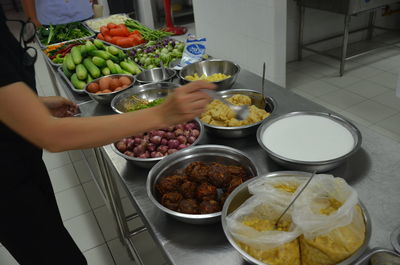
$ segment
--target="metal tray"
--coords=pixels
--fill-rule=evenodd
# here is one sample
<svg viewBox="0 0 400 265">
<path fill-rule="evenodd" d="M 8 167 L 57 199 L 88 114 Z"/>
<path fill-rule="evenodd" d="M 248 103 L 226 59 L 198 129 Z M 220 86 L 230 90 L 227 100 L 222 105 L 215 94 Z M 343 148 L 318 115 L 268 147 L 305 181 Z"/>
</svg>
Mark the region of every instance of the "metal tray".
<svg viewBox="0 0 400 265">
<path fill-rule="evenodd" d="M 89 21 L 96 21 L 107 18 L 113 15 L 120 15 L 125 16 L 129 19 L 130 18 L 128 14 L 126 13 L 119 13 L 117 14 L 113 14 L 106 17 L 95 18 L 86 20 L 82 22 L 84 25 L 92 31 L 96 33 L 97 34 L 101 32 L 99 31 L 97 31 L 91 28 L 87 23 Z"/>
<path fill-rule="evenodd" d="M 81 40 L 85 40 L 91 38 L 95 38 L 96 36 L 95 32 L 86 26 L 84 23 L 80 22 L 80 24 L 84 27 L 90 32 L 92 33 L 92 34 L 85 37 L 74 39 L 69 40 L 61 42 L 51 44 L 47 45 L 42 44 L 42 43 L 39 38 L 37 32 L 35 35 L 35 39 L 41 49 L 44 49 L 51 45 L 54 45 L 68 43 L 74 41 Z"/>
<path fill-rule="evenodd" d="M 397 253 L 393 251 L 388 249 L 378 248 L 372 248 L 371 251 L 363 256 L 354 263 L 352 264 L 355 265 L 370 264 L 370 259 L 374 254 L 384 252 L 400 257 L 400 255 Z"/>
<path fill-rule="evenodd" d="M 126 52 L 127 51 L 131 50 L 132 49 L 141 46 L 139 45 L 144 45 L 142 44 L 138 45 L 127 48 L 123 48 L 115 44 L 108 42 L 107 41 L 98 39 L 99 40 L 108 45 L 110 45 L 118 48 L 119 49 L 120 49 Z"/>
<path fill-rule="evenodd" d="M 61 66 L 60 65 L 57 69 L 58 72 L 62 78 L 67 84 L 70 89 L 75 92 L 79 94 L 86 94 L 85 90 L 79 90 L 75 88 L 69 79 L 64 73 Z"/>
</svg>

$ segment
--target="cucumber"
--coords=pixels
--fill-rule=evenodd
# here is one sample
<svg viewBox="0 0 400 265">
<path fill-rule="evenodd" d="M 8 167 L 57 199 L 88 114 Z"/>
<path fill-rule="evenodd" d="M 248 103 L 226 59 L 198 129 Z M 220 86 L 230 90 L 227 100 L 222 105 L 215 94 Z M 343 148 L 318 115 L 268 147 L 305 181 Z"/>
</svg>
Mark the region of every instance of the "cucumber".
<svg viewBox="0 0 400 265">
<path fill-rule="evenodd" d="M 116 56 L 115 56 L 108 52 L 105 52 L 108 54 L 109 58 L 110 59 L 114 62 L 117 63 L 121 60 Z"/>
<path fill-rule="evenodd" d="M 93 42 L 97 49 L 99 49 L 104 50 L 105 48 L 105 46 L 103 42 L 97 39 L 96 38 Z"/>
<path fill-rule="evenodd" d="M 71 50 L 72 59 L 73 61 L 76 65 L 81 63 L 82 61 L 82 56 L 80 50 L 81 49 L 77 46 L 74 46 Z"/>
<path fill-rule="evenodd" d="M 108 46 L 107 49 L 107 51 L 113 55 L 115 55 L 115 56 L 119 54 L 119 51 L 123 51 L 114 46 Z"/>
<path fill-rule="evenodd" d="M 121 50 L 119 50 L 119 52 L 117 56 L 120 61 L 125 60 L 123 59 L 127 58 L 127 55 Z"/>
<path fill-rule="evenodd" d="M 86 45 L 80 45 L 79 48 L 80 46 L 80 50 L 82 57 L 86 57 L 87 54 Z"/>
<path fill-rule="evenodd" d="M 123 74 L 123 71 L 119 64 L 114 64 L 114 65 L 116 69 L 117 74 Z"/>
<path fill-rule="evenodd" d="M 104 59 L 97 56 L 93 56 L 95 57 L 92 57 L 92 62 L 97 66 L 101 68 L 105 66 L 106 66 L 106 61 Z"/>
<path fill-rule="evenodd" d="M 101 70 L 103 75 L 110 75 L 111 73 L 110 69 L 107 67 L 103 67 L 105 68 L 101 68 L 103 69 Z"/>
<path fill-rule="evenodd" d="M 94 64 L 93 63 L 90 58 L 86 58 L 83 60 L 83 64 L 86 68 L 90 74 L 93 78 L 96 78 L 100 77 L 101 73 L 100 74 L 100 69 Z"/>
<path fill-rule="evenodd" d="M 105 60 L 111 59 L 110 58 L 110 53 L 107 52 L 102 50 L 91 50 L 90 52 L 89 50 L 89 55 L 94 56 L 96 56 L 104 59 Z"/>
<path fill-rule="evenodd" d="M 114 63 L 110 60 L 107 60 L 106 62 L 107 66 L 110 70 L 110 71 L 112 74 L 116 74 L 118 73 Z"/>
<path fill-rule="evenodd" d="M 122 72 L 120 73 L 124 74 L 133 75 L 131 73 L 122 69 Z"/>
<path fill-rule="evenodd" d="M 87 79 L 88 72 L 84 65 L 80 64 L 79 63 L 76 67 L 76 74 L 79 80 L 83 80 Z"/>
<path fill-rule="evenodd" d="M 123 70 L 124 70 L 130 73 L 131 74 L 135 75 L 136 73 L 136 68 L 132 65 L 128 63 L 125 61 L 121 62 L 119 63 L 121 64 L 119 64 Z"/>
<path fill-rule="evenodd" d="M 89 54 L 89 52 L 97 49 L 95 45 L 89 40 L 87 40 L 85 45 L 87 53 L 88 52 Z"/>
<path fill-rule="evenodd" d="M 69 78 L 71 77 L 73 73 L 67 68 L 66 61 L 64 60 L 62 65 L 62 69 L 65 75 Z"/>
<path fill-rule="evenodd" d="M 71 77 L 71 82 L 75 88 L 79 90 L 83 90 L 85 88 L 86 84 L 86 82 L 79 80 L 76 73 L 74 73 Z"/>
<path fill-rule="evenodd" d="M 72 71 L 75 70 L 75 65 L 73 60 L 72 57 L 71 53 L 69 53 L 64 57 L 64 61 L 69 71 L 70 70 Z"/>
<path fill-rule="evenodd" d="M 92 75 L 88 74 L 86 82 L 88 84 L 94 80 L 91 76 Z"/>
</svg>

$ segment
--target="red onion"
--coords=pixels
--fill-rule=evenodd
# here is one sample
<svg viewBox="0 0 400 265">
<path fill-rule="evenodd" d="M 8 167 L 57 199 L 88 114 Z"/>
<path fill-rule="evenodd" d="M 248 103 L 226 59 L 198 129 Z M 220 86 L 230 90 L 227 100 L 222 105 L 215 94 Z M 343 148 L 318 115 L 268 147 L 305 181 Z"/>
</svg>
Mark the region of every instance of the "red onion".
<svg viewBox="0 0 400 265">
<path fill-rule="evenodd" d="M 132 156 L 133 158 L 134 154 L 134 153 L 130 151 L 125 151 L 124 154 L 128 156 Z"/>
<path fill-rule="evenodd" d="M 150 157 L 154 158 L 155 157 L 156 151 L 154 151 L 150 153 Z"/>
<path fill-rule="evenodd" d="M 157 147 L 157 151 L 163 153 L 163 154 L 167 153 L 168 149 L 169 149 L 168 146 L 164 145 L 161 145 Z"/>
<path fill-rule="evenodd" d="M 171 149 L 176 149 L 179 145 L 179 141 L 175 139 L 172 139 L 168 141 L 168 147 Z"/>
<path fill-rule="evenodd" d="M 141 143 L 143 139 L 138 137 L 135 137 L 134 139 L 134 143 L 137 145 Z"/>
<path fill-rule="evenodd" d="M 135 147 L 134 147 L 133 151 L 136 156 L 137 156 L 145 152 L 145 146 L 143 145 L 139 145 Z"/>
<path fill-rule="evenodd" d="M 167 153 L 170 154 L 174 153 L 178 151 L 177 149 L 168 149 Z"/>
<path fill-rule="evenodd" d="M 177 129 L 174 131 L 176 137 L 177 136 L 178 136 L 183 134 L 183 130 L 181 129 Z"/>
<path fill-rule="evenodd" d="M 181 135 L 177 137 L 177 139 L 180 143 L 181 144 L 186 144 L 187 140 L 187 138 L 185 136 Z"/>
<path fill-rule="evenodd" d="M 191 131 L 191 135 L 195 137 L 198 137 L 200 135 L 200 131 L 196 129 L 194 129 Z"/>
<path fill-rule="evenodd" d="M 157 157 L 155 158 L 159 157 L 163 157 L 165 155 L 160 152 L 156 152 L 154 157 Z"/>
<path fill-rule="evenodd" d="M 187 141 L 189 144 L 193 144 L 196 140 L 197 139 L 193 136 L 191 136 L 187 138 Z"/>
<path fill-rule="evenodd" d="M 153 136 L 150 138 L 150 142 L 156 145 L 159 145 L 161 142 L 161 137 L 159 136 Z"/>
<path fill-rule="evenodd" d="M 171 132 L 175 130 L 175 127 L 173 126 L 169 126 L 171 127 L 168 127 L 166 131 L 169 132 Z"/>
<path fill-rule="evenodd" d="M 147 150 L 151 152 L 156 150 L 157 146 L 155 144 L 151 143 L 150 142 L 147 146 Z"/>
<path fill-rule="evenodd" d="M 166 138 L 169 139 L 174 139 L 175 138 L 175 134 L 171 132 L 167 132 L 165 135 Z"/>
<path fill-rule="evenodd" d="M 180 144 L 177 148 L 179 150 L 180 150 L 187 147 L 188 146 L 184 144 Z"/>
<path fill-rule="evenodd" d="M 139 158 L 149 158 L 150 156 L 150 155 L 149 151 L 146 151 L 140 155 L 139 154 Z"/>
<path fill-rule="evenodd" d="M 184 125 L 184 128 L 187 130 L 191 130 L 197 127 L 196 126 L 194 123 L 188 123 Z"/>
<path fill-rule="evenodd" d="M 123 153 L 124 152 L 127 150 L 127 146 L 124 141 L 120 140 L 122 141 L 117 142 L 116 147 L 119 151 Z"/>
<path fill-rule="evenodd" d="M 167 145 L 168 144 L 168 140 L 164 138 L 162 138 L 161 141 L 161 145 Z"/>
<path fill-rule="evenodd" d="M 174 126 L 176 127 L 174 128 L 183 130 L 184 129 L 184 125 L 183 124 L 179 124 Z"/>
</svg>

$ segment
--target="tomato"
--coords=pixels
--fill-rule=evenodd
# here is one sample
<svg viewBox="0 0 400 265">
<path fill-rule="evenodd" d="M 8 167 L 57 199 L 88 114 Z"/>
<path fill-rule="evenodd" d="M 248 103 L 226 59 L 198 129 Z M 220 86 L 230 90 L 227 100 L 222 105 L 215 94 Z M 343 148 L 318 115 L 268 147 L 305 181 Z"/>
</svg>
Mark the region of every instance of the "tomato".
<svg viewBox="0 0 400 265">
<path fill-rule="evenodd" d="M 97 36 L 97 38 L 101 40 L 105 40 L 105 39 L 102 33 L 99 33 Z"/>
<path fill-rule="evenodd" d="M 100 32 L 104 35 L 102 36 L 109 35 L 109 28 L 106 27 L 108 26 L 103 26 L 101 27 L 100 28 Z"/>
<path fill-rule="evenodd" d="M 108 23 L 107 26 L 108 29 L 112 29 L 117 27 L 117 25 L 113 23 Z"/>
</svg>

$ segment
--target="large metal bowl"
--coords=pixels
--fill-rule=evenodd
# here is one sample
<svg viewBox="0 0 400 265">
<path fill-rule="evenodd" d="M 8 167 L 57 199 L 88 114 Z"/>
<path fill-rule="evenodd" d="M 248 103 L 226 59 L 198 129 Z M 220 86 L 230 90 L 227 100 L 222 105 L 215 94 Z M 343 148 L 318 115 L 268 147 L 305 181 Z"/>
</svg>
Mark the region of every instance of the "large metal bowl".
<svg viewBox="0 0 400 265">
<path fill-rule="evenodd" d="M 192 162 L 198 161 L 207 162 L 218 162 L 223 164 L 243 166 L 249 175 L 258 176 L 258 170 L 256 166 L 248 157 L 248 155 L 236 149 L 230 147 L 219 145 L 199 145 L 201 146 L 189 147 L 166 157 L 154 166 L 150 171 L 148 176 L 146 185 L 147 193 L 152 202 L 162 211 L 171 216 L 183 222 L 194 224 L 206 224 L 218 222 L 220 220 L 221 212 L 219 212 L 208 214 L 186 214 L 173 211 L 165 207 L 158 202 L 155 187 L 157 182 L 160 177 L 175 173 L 176 171 L 185 167 Z"/>
<path fill-rule="evenodd" d="M 147 101 L 152 101 L 159 98 L 163 98 L 174 91 L 179 85 L 173 83 L 163 82 L 158 83 L 152 83 L 143 85 L 135 86 L 130 90 L 120 94 L 114 98 L 111 102 L 111 108 L 117 113 L 123 113 L 128 112 L 126 108 L 130 104 L 134 104 L 131 98 L 134 96 Z"/>
<path fill-rule="evenodd" d="M 360 132 L 355 125 L 343 118 L 330 113 L 314 112 L 293 112 L 270 119 L 266 120 L 259 126 L 257 132 L 257 140 L 262 149 L 267 152 L 270 158 L 282 166 L 289 169 L 306 171 L 309 172 L 314 172 L 312 171 L 321 172 L 328 171 L 332 169 L 337 167 L 343 163 L 351 156 L 358 151 L 361 145 L 362 137 Z M 278 120 L 297 115 L 302 115 L 307 114 L 325 117 L 337 122 L 347 128 L 352 135 L 354 139 L 354 145 L 351 151 L 344 155 L 334 159 L 318 161 L 305 161 L 295 160 L 279 155 L 267 148 L 264 144 L 262 140 L 262 136 L 267 128 L 272 124 Z"/>
<path fill-rule="evenodd" d="M 236 94 L 246 95 L 250 97 L 253 105 L 265 110 L 271 114 L 268 117 L 262 121 L 248 125 L 235 127 L 228 127 L 211 125 L 203 122 L 205 128 L 207 132 L 219 137 L 228 138 L 238 138 L 247 136 L 256 133 L 257 129 L 261 123 L 265 120 L 270 118 L 275 111 L 277 106 L 275 100 L 271 97 L 265 97 L 264 99 L 262 93 L 256 91 L 245 89 L 234 89 L 217 92 L 224 98 L 228 98 Z"/>
<path fill-rule="evenodd" d="M 196 73 L 200 76 L 204 74 L 207 76 L 214 74 L 219 73 L 232 76 L 228 78 L 220 81 L 212 82 L 217 85 L 217 89 L 218 91 L 230 89 L 235 82 L 237 78 L 240 68 L 238 65 L 230 61 L 217 59 L 213 59 L 211 60 L 207 60 L 187 65 L 182 68 L 179 75 L 183 83 L 193 82 L 184 78 L 189 75 L 193 75 Z"/>
<path fill-rule="evenodd" d="M 101 104 L 110 104 L 110 103 L 116 95 L 122 93 L 122 92 L 127 90 L 132 87 L 133 87 L 135 80 L 134 76 L 133 76 L 129 74 L 113 74 L 111 75 L 103 76 L 94 80 L 86 85 L 85 90 L 85 91 L 89 96 L 91 98 L 97 102 Z M 122 77 L 120 76 L 125 76 L 129 78 L 132 82 L 129 86 L 121 90 L 112 92 L 110 93 L 100 93 L 98 94 L 87 91 L 88 86 L 92 83 L 98 83 L 100 79 L 104 78 L 105 77 L 112 77 L 110 78 L 117 77 Z"/>
<path fill-rule="evenodd" d="M 151 168 L 160 161 L 166 158 L 166 157 L 170 157 L 172 155 L 163 156 L 165 157 L 149 158 L 140 158 L 136 157 L 128 156 L 122 153 L 116 148 L 115 144 L 114 142 L 111 146 L 112 150 L 122 157 L 136 165 L 143 168 Z M 204 136 L 204 127 L 200 121 L 200 120 L 196 118 L 196 119 L 192 120 L 198 124 L 200 133 L 198 137 L 190 146 L 194 146 L 198 144 Z M 179 151 L 175 153 L 179 153 L 191 147 L 187 147 L 187 148 L 179 150 Z"/>
<path fill-rule="evenodd" d="M 244 259 L 252 264 L 259 265 L 266 265 L 266 264 L 256 259 L 240 248 L 240 247 L 235 241 L 228 229 L 226 219 L 227 216 L 241 205 L 249 198 L 252 196 L 248 190 L 248 186 L 252 181 L 259 180 L 259 178 L 282 177 L 309 177 L 310 173 L 294 171 L 283 171 L 277 172 L 270 173 L 266 175 L 251 179 L 242 184 L 235 189 L 228 197 L 223 207 L 221 214 L 221 219 L 223 230 L 229 242 L 240 254 Z M 364 218 L 366 231 L 364 243 L 362 244 L 360 248 L 349 257 L 336 265 L 349 265 L 361 257 L 368 247 L 369 242 L 371 237 L 371 224 L 369 215 L 364 205 L 360 202 L 358 203 L 363 211 Z"/>
<path fill-rule="evenodd" d="M 139 83 L 144 84 L 148 83 L 167 82 L 171 82 L 173 78 L 174 78 L 176 74 L 175 70 L 169 68 L 165 68 L 165 76 L 163 76 L 163 73 L 162 68 L 152 68 L 154 69 L 143 70 L 140 74 L 136 75 L 136 79 Z"/>
</svg>

